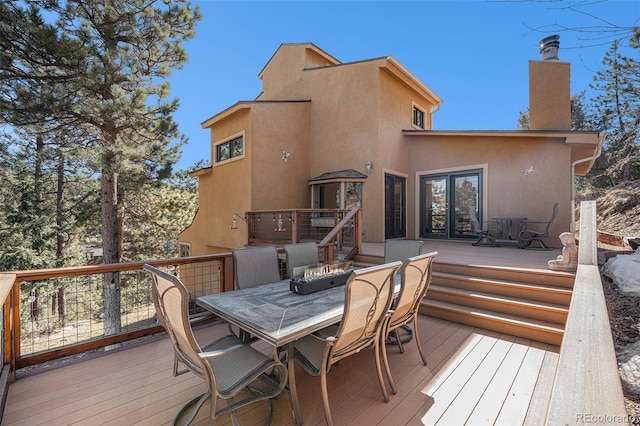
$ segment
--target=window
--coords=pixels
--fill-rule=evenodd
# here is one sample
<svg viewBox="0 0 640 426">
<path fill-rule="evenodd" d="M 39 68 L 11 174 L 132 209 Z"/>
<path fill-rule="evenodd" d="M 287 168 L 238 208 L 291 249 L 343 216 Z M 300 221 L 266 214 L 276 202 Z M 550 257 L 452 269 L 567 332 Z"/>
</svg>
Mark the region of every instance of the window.
<svg viewBox="0 0 640 426">
<path fill-rule="evenodd" d="M 179 244 L 180 250 L 180 257 L 189 257 L 191 254 L 191 247 L 189 243 L 181 243 Z"/>
<path fill-rule="evenodd" d="M 314 208 L 327 209 L 351 209 L 357 207 L 362 207 L 362 182 L 346 182 L 335 182 L 313 185 L 313 204 Z"/>
<path fill-rule="evenodd" d="M 242 135 L 218 144 L 217 144 L 215 148 L 216 154 L 216 162 L 222 162 L 233 158 L 240 157 L 244 155 L 244 146 L 243 135 Z"/>
<path fill-rule="evenodd" d="M 362 207 L 362 182 L 345 182 L 345 209 L 351 209 L 357 207 Z"/>
<path fill-rule="evenodd" d="M 415 105 L 413 107 L 413 120 L 412 122 L 414 127 L 416 127 L 420 129 L 425 129 L 425 124 L 424 120 L 425 118 L 425 114 L 424 110 Z"/>
</svg>

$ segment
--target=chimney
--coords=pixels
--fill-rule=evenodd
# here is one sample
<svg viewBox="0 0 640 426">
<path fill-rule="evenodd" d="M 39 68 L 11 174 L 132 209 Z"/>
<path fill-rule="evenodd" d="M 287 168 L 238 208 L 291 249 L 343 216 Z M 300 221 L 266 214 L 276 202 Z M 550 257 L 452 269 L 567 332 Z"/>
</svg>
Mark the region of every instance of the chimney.
<svg viewBox="0 0 640 426">
<path fill-rule="evenodd" d="M 541 60 L 535 61 L 529 61 L 529 100 L 530 130 L 559 130 L 563 131 L 570 130 L 571 122 L 570 87 L 570 64 L 559 60 L 558 56 L 559 44 L 559 35 L 552 35 L 540 40 L 540 50 Z"/>
</svg>

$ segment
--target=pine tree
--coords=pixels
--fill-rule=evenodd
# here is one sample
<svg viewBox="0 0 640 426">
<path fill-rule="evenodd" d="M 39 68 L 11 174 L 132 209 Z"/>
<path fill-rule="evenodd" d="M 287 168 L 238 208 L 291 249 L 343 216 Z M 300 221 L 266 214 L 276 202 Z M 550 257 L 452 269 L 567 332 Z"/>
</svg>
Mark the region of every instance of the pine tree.
<svg viewBox="0 0 640 426">
<path fill-rule="evenodd" d="M 594 182 L 596 186 L 602 188 L 611 187 L 623 182 L 640 179 L 640 81 L 638 69 L 640 65 L 636 60 L 620 55 L 618 42 L 614 42 L 603 60 L 604 69 L 596 73 L 592 87 L 600 93 L 594 98 L 594 103 L 597 110 L 598 124 L 600 129 L 607 132 L 603 153 L 601 157 L 594 167 Z M 638 32 L 633 39 L 632 47 L 638 52 Z"/>
<path fill-rule="evenodd" d="M 183 0 L 116 0 L 105 2 L 98 0 L 68 0 L 62 4 L 55 0 L 36 0 L 25 3 L 10 0 L 0 4 L 0 14 L 4 17 L 0 23 L 0 119 L 18 126 L 37 125 L 48 131 L 72 127 L 83 132 L 86 152 L 95 168 L 100 171 L 101 231 L 104 263 L 116 263 L 122 261 L 123 225 L 127 184 L 170 176 L 171 165 L 177 161 L 180 144 L 185 142 L 171 116 L 178 106 L 177 99 L 167 101 L 169 86 L 164 80 L 172 69 L 180 68 L 188 58 L 181 42 L 193 37 L 195 24 L 200 17 L 198 8 Z M 120 286 L 118 272 L 104 275 L 103 292 L 106 335 L 120 332 Z M 43 16 L 55 17 L 55 23 L 48 23 Z"/>
</svg>

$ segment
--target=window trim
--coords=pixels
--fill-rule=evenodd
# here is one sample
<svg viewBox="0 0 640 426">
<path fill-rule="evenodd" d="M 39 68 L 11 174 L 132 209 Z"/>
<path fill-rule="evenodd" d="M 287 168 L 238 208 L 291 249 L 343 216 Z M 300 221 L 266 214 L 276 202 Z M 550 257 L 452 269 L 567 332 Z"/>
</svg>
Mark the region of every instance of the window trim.
<svg viewBox="0 0 640 426">
<path fill-rule="evenodd" d="M 232 135 L 213 144 L 213 151 L 212 156 L 214 160 L 213 165 L 219 165 L 245 158 L 246 152 L 246 144 L 245 131 L 241 131 Z M 237 139 L 242 139 L 242 154 L 237 156 L 230 156 L 229 158 L 222 160 L 218 160 L 218 147 L 236 140 Z M 230 148 L 230 153 L 232 152 Z"/>
<path fill-rule="evenodd" d="M 420 105 L 415 102 L 412 102 L 411 117 L 411 124 L 413 128 L 420 130 L 425 130 L 426 128 L 426 118 L 427 116 L 426 109 Z M 415 119 L 415 112 L 416 110 L 421 112 L 422 114 L 422 127 L 416 124 Z"/>
</svg>

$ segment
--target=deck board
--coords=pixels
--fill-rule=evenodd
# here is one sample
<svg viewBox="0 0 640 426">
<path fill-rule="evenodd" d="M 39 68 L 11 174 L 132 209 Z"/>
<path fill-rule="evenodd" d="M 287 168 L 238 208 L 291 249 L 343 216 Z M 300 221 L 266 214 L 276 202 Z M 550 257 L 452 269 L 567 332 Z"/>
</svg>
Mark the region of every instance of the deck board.
<svg viewBox="0 0 640 426">
<path fill-rule="evenodd" d="M 398 392 L 385 404 L 378 386 L 373 353 L 367 351 L 342 361 L 329 374 L 330 401 L 335 424 L 457 424 L 505 421 L 529 424 L 543 424 L 558 361 L 558 347 L 516 338 L 467 325 L 421 315 L 419 319 L 419 335 L 429 365 L 423 366 L 414 340 L 405 344 L 405 354 L 400 354 L 396 345 L 388 345 L 389 361 Z M 205 390 L 205 384 L 191 373 L 172 377 L 173 352 L 167 336 L 161 335 L 121 349 L 92 355 L 27 372 L 18 372 L 18 379 L 10 386 L 2 425 L 171 425 L 175 414 L 187 401 Z M 473 247 L 469 244 L 426 241 L 421 252 L 439 250 L 438 261 L 485 265 L 510 266 L 545 270 L 547 260 L 555 258 L 556 251 L 531 251 L 508 247 Z M 296 364 L 296 376 L 305 424 L 324 424 L 319 378 L 309 375 Z M 288 398 L 280 396 L 273 400 L 272 425 L 294 425 Z M 265 403 L 257 403 L 243 409 L 239 417 L 242 424 L 262 424 L 267 411 Z M 205 343 L 227 333 L 227 326 L 219 324 L 195 329 L 197 340 Z M 230 425 L 229 415 L 210 422 L 205 406 L 192 425 Z M 383 254 L 383 244 L 365 244 L 365 251 L 374 256 Z M 255 347 L 270 354 L 270 346 L 259 341 Z"/>
<path fill-rule="evenodd" d="M 419 330 L 428 365 L 423 366 L 414 340 L 405 344 L 405 353 L 401 355 L 395 345 L 388 345 L 389 362 L 399 391 L 385 404 L 377 382 L 373 353 L 368 351 L 346 359 L 332 369 L 329 376 L 330 403 L 336 424 L 439 424 L 464 424 L 467 419 L 484 419 L 492 422 L 498 419 L 544 418 L 551 382 L 557 359 L 557 348 L 426 316 L 419 316 Z M 191 373 L 172 377 L 173 352 L 167 338 L 157 338 L 141 344 L 72 362 L 64 362 L 38 371 L 20 374 L 10 388 L 2 424 L 7 425 L 134 425 L 168 425 L 183 404 L 205 390 L 204 383 Z M 319 378 L 310 376 L 297 365 L 296 373 L 305 424 L 324 424 L 324 415 L 321 401 Z M 273 425 L 294 425 L 288 400 L 282 395 L 273 401 Z M 261 424 L 267 411 L 266 405 L 258 403 L 246 408 L 239 417 L 243 424 Z M 227 332 L 224 324 L 195 329 L 198 341 L 207 341 Z M 195 425 L 226 425 L 230 423 L 228 415 L 210 423 L 206 406 L 196 418 Z M 268 352 L 267 344 L 258 346 Z M 530 399 L 541 395 L 542 401 Z"/>
</svg>

